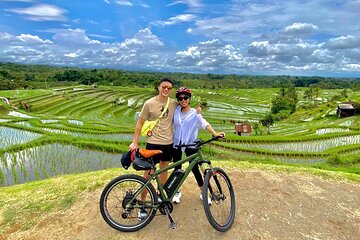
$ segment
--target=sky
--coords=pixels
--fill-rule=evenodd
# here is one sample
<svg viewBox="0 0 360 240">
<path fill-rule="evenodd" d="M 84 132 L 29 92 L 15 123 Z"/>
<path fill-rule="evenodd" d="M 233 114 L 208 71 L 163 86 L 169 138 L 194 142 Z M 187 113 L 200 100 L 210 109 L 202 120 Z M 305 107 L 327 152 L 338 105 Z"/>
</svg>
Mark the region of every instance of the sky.
<svg viewBox="0 0 360 240">
<path fill-rule="evenodd" d="M 322 76 L 329 77 L 360 77 L 360 0 L 231 0 L 171 0 L 167 1 L 157 0 L 47 0 L 0 0 L 0 62 L 6 62 L 92 68 L 107 68 L 142 71 L 264 75 Z"/>
</svg>

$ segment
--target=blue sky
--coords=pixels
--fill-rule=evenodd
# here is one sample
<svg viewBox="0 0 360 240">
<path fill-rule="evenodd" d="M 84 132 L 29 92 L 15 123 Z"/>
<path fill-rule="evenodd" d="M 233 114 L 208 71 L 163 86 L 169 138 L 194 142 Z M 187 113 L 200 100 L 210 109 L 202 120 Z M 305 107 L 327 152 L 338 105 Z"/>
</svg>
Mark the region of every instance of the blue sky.
<svg viewBox="0 0 360 240">
<path fill-rule="evenodd" d="M 0 61 L 9 62 L 95 68 L 111 68 L 132 70 L 207 73 L 274 75 L 341 76 L 360 77 L 360 0 L 345 0 L 341 1 L 325 0 L 261 0 L 238 0 L 230 1 L 200 0 L 147 1 L 143 0 L 51 0 L 0 0 Z"/>
</svg>

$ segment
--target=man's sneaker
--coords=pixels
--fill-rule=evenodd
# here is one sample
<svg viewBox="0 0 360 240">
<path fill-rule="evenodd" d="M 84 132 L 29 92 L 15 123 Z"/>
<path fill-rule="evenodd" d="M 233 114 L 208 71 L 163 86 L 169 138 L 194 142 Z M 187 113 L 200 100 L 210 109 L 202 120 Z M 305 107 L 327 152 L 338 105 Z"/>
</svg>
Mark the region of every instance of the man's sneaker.
<svg viewBox="0 0 360 240">
<path fill-rule="evenodd" d="M 140 210 L 139 208 L 138 215 L 138 221 L 140 222 L 144 220 L 147 216 L 147 213 L 145 209 L 141 208 Z"/>
<path fill-rule="evenodd" d="M 162 202 L 161 197 L 158 193 L 157 196 L 158 203 L 161 203 Z"/>
<path fill-rule="evenodd" d="M 175 195 L 172 200 L 173 202 L 174 203 L 178 203 L 176 204 L 180 203 L 180 199 L 182 195 L 182 193 L 178 191 Z"/>
<path fill-rule="evenodd" d="M 211 205 L 212 203 L 212 202 L 209 196 L 208 199 L 208 205 Z M 200 195 L 200 200 L 203 201 L 203 196 L 201 192 Z"/>
</svg>

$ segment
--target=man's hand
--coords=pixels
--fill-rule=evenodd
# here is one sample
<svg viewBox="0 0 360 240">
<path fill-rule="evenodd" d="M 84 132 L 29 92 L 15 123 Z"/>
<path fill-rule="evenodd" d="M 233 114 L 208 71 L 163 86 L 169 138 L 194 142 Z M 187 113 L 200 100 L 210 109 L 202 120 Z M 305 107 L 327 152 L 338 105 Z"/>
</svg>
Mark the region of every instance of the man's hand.
<svg viewBox="0 0 360 240">
<path fill-rule="evenodd" d="M 138 144 L 133 142 L 132 142 L 129 147 L 129 150 L 134 151 L 138 148 Z"/>
</svg>

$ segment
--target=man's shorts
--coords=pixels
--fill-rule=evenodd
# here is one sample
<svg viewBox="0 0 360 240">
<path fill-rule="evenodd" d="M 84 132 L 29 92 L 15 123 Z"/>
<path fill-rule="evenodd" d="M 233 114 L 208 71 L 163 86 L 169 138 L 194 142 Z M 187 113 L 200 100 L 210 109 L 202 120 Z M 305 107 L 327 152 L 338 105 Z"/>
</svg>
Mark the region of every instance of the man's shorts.
<svg viewBox="0 0 360 240">
<path fill-rule="evenodd" d="M 162 154 L 158 154 L 152 157 L 155 163 L 159 163 L 160 161 L 164 161 L 168 162 L 172 160 L 173 150 L 173 144 L 163 145 L 147 143 L 146 145 L 146 149 L 153 150 L 161 150 L 162 152 Z"/>
</svg>

